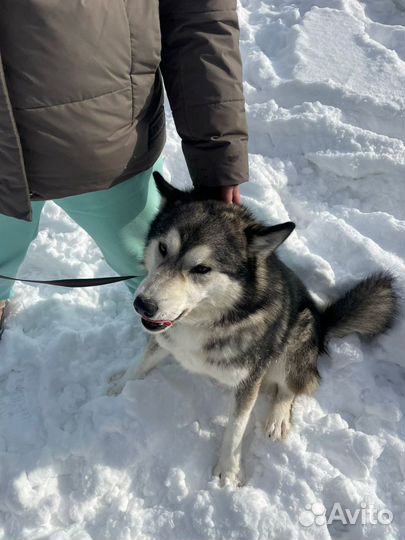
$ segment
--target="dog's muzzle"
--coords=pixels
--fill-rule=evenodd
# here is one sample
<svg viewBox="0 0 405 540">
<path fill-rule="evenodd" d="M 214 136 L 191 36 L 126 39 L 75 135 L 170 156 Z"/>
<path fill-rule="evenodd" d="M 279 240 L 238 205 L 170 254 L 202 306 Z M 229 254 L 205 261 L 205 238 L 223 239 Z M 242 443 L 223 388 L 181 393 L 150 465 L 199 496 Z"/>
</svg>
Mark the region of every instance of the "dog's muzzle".
<svg viewBox="0 0 405 540">
<path fill-rule="evenodd" d="M 173 326 L 173 324 L 186 314 L 186 309 L 177 317 L 173 320 L 165 320 L 153 319 L 153 316 L 157 313 L 158 309 L 158 305 L 154 301 L 147 299 L 141 295 L 138 295 L 135 299 L 134 304 L 134 308 L 141 316 L 142 325 L 149 332 L 155 333 L 162 332 Z"/>
<path fill-rule="evenodd" d="M 166 320 L 150 320 L 143 317 L 142 317 L 141 321 L 145 329 L 149 331 L 150 332 L 161 332 L 166 330 L 174 324 L 170 321 Z"/>
<path fill-rule="evenodd" d="M 135 299 L 134 304 L 134 308 L 141 316 L 142 323 L 146 330 L 150 332 L 161 332 L 172 326 L 172 321 L 166 320 L 154 320 L 153 317 L 158 311 L 158 305 L 151 299 L 147 298 L 142 295 L 138 295 Z"/>
<path fill-rule="evenodd" d="M 147 298 L 142 295 L 138 295 L 135 299 L 134 304 L 134 309 L 143 317 L 148 319 L 152 319 L 158 310 L 158 304 L 151 299 Z"/>
</svg>

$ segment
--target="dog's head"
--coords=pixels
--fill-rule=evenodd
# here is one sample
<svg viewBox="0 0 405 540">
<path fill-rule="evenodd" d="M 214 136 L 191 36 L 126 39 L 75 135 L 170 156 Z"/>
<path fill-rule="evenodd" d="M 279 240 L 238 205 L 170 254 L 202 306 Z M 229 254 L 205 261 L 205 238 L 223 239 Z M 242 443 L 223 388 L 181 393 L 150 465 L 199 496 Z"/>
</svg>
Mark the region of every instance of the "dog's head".
<svg viewBox="0 0 405 540">
<path fill-rule="evenodd" d="M 183 192 L 168 184 L 158 172 L 153 175 L 163 200 L 162 208 L 152 224 L 147 239 L 145 253 L 145 263 L 148 274 L 137 290 L 134 307 L 141 316 L 144 327 L 152 333 L 163 332 L 180 320 L 193 324 L 217 321 L 238 302 L 244 291 L 244 287 L 255 272 L 255 263 L 258 258 L 268 258 L 290 234 L 294 228 L 294 224 L 290 222 L 274 226 L 266 226 L 257 222 L 245 207 L 212 200 L 199 200 L 199 191 Z"/>
</svg>

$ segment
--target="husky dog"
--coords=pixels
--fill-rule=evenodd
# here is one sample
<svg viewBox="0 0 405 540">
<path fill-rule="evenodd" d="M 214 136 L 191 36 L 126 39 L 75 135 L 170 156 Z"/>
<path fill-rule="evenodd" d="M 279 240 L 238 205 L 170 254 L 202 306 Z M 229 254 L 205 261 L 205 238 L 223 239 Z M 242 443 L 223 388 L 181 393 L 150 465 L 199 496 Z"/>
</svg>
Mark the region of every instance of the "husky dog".
<svg viewBox="0 0 405 540">
<path fill-rule="evenodd" d="M 333 336 L 342 337 L 355 331 L 363 336 L 373 337 L 387 330 L 393 322 L 398 304 L 392 276 L 386 273 L 373 275 L 362 281 L 328 306 L 318 306 L 296 274 L 279 259 L 275 252 L 296 227 L 291 221 L 271 227 L 258 222 L 246 208 L 213 200 L 201 201 L 196 190 L 186 193 L 176 189 L 155 172 L 155 180 L 163 199 L 163 206 L 151 226 L 146 245 L 145 260 L 148 275 L 139 287 L 134 305 L 151 337 L 144 359 L 111 386 L 110 393 L 120 393 L 126 381 L 143 377 L 169 353 L 189 371 L 209 376 L 234 390 L 232 409 L 224 435 L 218 463 L 213 474 L 220 476 L 222 484 L 239 482 L 242 438 L 261 386 L 272 396 L 272 402 L 265 424 L 266 433 L 274 440 L 285 438 L 290 429 L 292 404 L 297 395 L 314 393 L 320 381 L 317 365 L 318 356 L 326 351 L 327 340 Z"/>
</svg>

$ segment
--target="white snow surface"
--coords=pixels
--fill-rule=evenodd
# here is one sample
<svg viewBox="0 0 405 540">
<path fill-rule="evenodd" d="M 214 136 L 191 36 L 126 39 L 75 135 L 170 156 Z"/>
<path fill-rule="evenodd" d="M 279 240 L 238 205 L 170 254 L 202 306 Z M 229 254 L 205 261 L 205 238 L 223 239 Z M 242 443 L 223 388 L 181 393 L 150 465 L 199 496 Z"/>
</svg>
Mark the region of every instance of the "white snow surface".
<svg viewBox="0 0 405 540">
<path fill-rule="evenodd" d="M 405 473 L 403 324 L 368 346 L 354 336 L 331 343 L 330 356 L 319 359 L 322 386 L 313 398 L 298 398 L 294 412 L 294 429 L 286 443 L 271 443 L 263 431 L 267 397 L 261 396 L 249 423 L 244 449 L 245 486 L 221 488 L 211 475 L 228 413 L 230 393 L 209 380 L 187 373 L 170 358 L 144 380 L 128 383 L 121 397 L 106 397 L 107 377 L 139 358 L 146 340 L 132 307 L 132 299 L 124 284 L 81 290 L 18 286 L 0 349 L 0 540 L 260 539 L 397 539 L 404 538 L 404 477 Z M 259 217 L 271 224 L 292 219 L 298 227 L 282 249 L 282 256 L 302 277 L 317 299 L 328 300 L 332 288 L 356 281 L 374 270 L 388 269 L 397 275 L 403 292 L 404 262 L 404 53 L 404 2 L 400 0 L 301 0 L 242 0 L 239 6 L 250 139 L 251 182 L 242 186 L 244 201 Z M 94 243 L 52 202 L 45 208 L 40 234 L 32 246 L 20 274 L 28 277 L 67 277 L 112 275 Z M 345 525 L 339 522 L 308 525 L 308 504 L 321 503 L 329 510 L 336 502 L 353 512 L 363 506 L 392 511 L 392 523 Z M 166 149 L 166 168 L 176 186 L 190 184 L 172 118 L 168 115 L 169 137 Z"/>
</svg>

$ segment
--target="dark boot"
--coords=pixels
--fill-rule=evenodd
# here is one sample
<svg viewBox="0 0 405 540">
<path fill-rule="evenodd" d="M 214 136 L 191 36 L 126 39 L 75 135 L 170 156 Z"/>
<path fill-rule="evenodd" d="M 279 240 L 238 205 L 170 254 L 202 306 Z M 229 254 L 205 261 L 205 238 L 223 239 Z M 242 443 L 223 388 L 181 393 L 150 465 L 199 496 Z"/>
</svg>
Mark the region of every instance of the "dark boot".
<svg viewBox="0 0 405 540">
<path fill-rule="evenodd" d="M 4 301 L 0 301 L 0 340 L 4 331 L 4 323 L 8 301 L 2 300 Z"/>
</svg>

